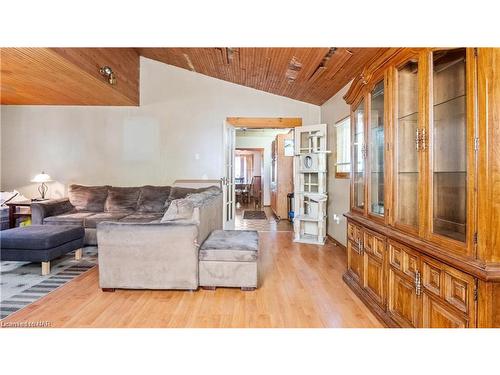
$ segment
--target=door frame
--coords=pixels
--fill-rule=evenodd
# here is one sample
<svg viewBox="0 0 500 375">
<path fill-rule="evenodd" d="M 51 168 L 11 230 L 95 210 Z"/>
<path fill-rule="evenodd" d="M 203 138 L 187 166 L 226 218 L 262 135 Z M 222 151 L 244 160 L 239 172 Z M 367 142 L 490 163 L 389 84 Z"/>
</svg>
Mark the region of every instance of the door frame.
<svg viewBox="0 0 500 375">
<path fill-rule="evenodd" d="M 223 192 L 223 203 L 222 207 L 223 221 L 223 229 L 228 230 L 234 229 L 235 223 L 235 216 L 236 212 L 235 207 L 235 182 L 234 175 L 235 169 L 234 165 L 235 143 L 235 128 L 226 121 L 223 121 L 222 128 L 223 141 L 221 171 L 222 173 L 221 184 Z"/>
<path fill-rule="evenodd" d="M 224 195 L 223 202 L 223 221 L 224 229 L 234 229 L 234 220 L 236 212 L 234 185 L 234 161 L 235 141 L 231 145 L 226 141 L 227 129 L 230 127 L 235 130 L 237 128 L 277 129 L 286 128 L 293 128 L 302 126 L 302 117 L 226 117 L 222 124 L 222 142 L 221 179 L 221 183 Z M 227 212 L 226 208 L 227 204 L 227 183 L 229 179 L 232 184 L 232 204 L 230 208 L 232 212 L 230 216 L 231 220 L 227 220 Z M 232 170 L 230 174 L 232 177 L 231 179 L 226 171 L 226 150 L 232 155 Z M 227 150 L 228 145 L 231 149 Z M 262 181 L 264 180 L 264 176 L 262 176 Z"/>
</svg>

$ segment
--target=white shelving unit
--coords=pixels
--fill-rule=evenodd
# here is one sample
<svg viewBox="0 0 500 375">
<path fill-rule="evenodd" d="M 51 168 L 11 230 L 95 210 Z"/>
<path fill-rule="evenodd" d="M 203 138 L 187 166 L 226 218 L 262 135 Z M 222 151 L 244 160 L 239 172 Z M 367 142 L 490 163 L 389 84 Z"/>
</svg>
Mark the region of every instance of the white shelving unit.
<svg viewBox="0 0 500 375">
<path fill-rule="evenodd" d="M 327 154 L 330 152 L 326 150 L 326 124 L 299 127 L 295 129 L 295 176 L 294 180 L 295 188 L 294 242 L 298 242 L 314 244 L 324 244 L 326 237 L 327 197 Z"/>
</svg>

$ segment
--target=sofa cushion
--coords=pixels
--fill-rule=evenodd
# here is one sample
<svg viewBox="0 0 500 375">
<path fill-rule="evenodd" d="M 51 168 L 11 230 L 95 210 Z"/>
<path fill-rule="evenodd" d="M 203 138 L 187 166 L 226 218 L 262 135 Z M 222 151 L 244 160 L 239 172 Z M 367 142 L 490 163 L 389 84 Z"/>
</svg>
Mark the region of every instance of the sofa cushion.
<svg viewBox="0 0 500 375">
<path fill-rule="evenodd" d="M 140 187 L 110 187 L 108 193 L 105 203 L 104 212 L 132 212 L 136 210 L 138 202 L 140 191 Z"/>
<path fill-rule="evenodd" d="M 204 193 L 208 195 L 214 196 L 219 194 L 222 193 L 222 189 L 220 187 L 214 186 L 211 186 L 207 187 L 198 189 L 198 193 Z"/>
<path fill-rule="evenodd" d="M 162 223 L 166 222 L 175 221 L 184 221 L 193 219 L 195 205 L 194 205 L 193 201 L 186 199 L 177 199 L 172 201 L 167 210 L 163 216 L 161 220 Z"/>
<path fill-rule="evenodd" d="M 76 225 L 83 226 L 83 222 L 86 217 L 96 214 L 95 213 L 82 211 L 78 212 L 72 211 L 72 212 L 55 216 L 51 216 L 43 218 L 43 224 L 56 225 Z"/>
<path fill-rule="evenodd" d="M 137 212 L 126 216 L 123 218 L 119 220 L 119 222 L 123 222 L 142 223 L 149 223 L 154 221 L 158 221 L 162 218 L 163 214 L 159 213 L 141 213 Z"/>
<path fill-rule="evenodd" d="M 128 213 L 110 212 L 107 212 L 103 213 L 97 213 L 90 216 L 84 218 L 84 227 L 87 228 L 96 228 L 97 224 L 104 221 L 118 221 L 128 215 L 126 214 Z"/>
<path fill-rule="evenodd" d="M 258 256 L 258 251 L 259 247 L 258 240 L 258 235 L 257 231 L 247 230 L 248 231 L 226 230 L 214 230 L 200 248 L 199 259 L 203 261 L 226 261 L 249 262 L 256 261 Z"/>
<path fill-rule="evenodd" d="M 137 212 L 143 212 L 164 213 L 170 202 L 166 200 L 168 199 L 170 194 L 171 188 L 170 186 L 151 186 L 147 185 L 140 188 L 140 192 L 137 207 Z"/>
<path fill-rule="evenodd" d="M 200 190 L 195 188 L 191 188 L 179 187 L 173 186 L 170 191 L 169 200 L 171 201 L 184 198 L 189 194 L 192 193 L 196 193 Z"/>
<path fill-rule="evenodd" d="M 108 190 L 109 186 L 85 186 L 73 184 L 69 186 L 69 190 L 68 195 L 70 202 L 77 210 L 82 211 L 100 212 L 104 211 L 104 207 L 108 194 Z"/>
<path fill-rule="evenodd" d="M 199 192 L 195 193 L 191 193 L 187 195 L 185 199 L 191 200 L 194 204 L 195 207 L 198 207 L 208 200 L 218 195 L 221 191 L 221 189 L 216 187 L 212 187 L 215 189 L 207 188 L 209 189 L 200 189 Z"/>
<path fill-rule="evenodd" d="M 2 231 L 1 249 L 10 249 L 43 250 L 53 248 L 78 239 L 83 239 L 84 235 L 84 229 L 80 226 L 54 226 L 32 225 L 30 226 L 14 228 Z"/>
</svg>

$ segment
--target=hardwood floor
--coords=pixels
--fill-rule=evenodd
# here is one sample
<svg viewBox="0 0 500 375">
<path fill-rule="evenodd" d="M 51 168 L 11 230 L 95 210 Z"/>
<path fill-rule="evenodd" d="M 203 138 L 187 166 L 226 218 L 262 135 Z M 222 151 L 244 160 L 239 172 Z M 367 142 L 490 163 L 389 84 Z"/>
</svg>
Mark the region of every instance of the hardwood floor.
<svg viewBox="0 0 500 375">
<path fill-rule="evenodd" d="M 219 288 L 215 291 L 199 290 L 195 292 L 168 291 L 119 290 L 113 293 L 102 292 L 98 285 L 98 271 L 96 267 L 31 305 L 8 317 L 1 323 L 49 321 L 52 327 L 290 327 L 382 327 L 375 317 L 342 281 L 342 275 L 345 271 L 346 257 L 345 251 L 329 241 L 325 246 L 292 243 L 292 232 L 260 232 L 261 245 L 259 265 L 260 273 L 260 288 L 252 292 L 244 292 L 237 289 Z"/>
</svg>

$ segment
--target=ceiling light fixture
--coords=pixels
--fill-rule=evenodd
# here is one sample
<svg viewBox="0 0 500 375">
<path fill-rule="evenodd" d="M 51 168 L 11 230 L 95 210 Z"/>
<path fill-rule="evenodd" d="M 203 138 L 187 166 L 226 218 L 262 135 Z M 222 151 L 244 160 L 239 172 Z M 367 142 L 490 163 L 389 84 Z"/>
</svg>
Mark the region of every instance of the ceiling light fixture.
<svg viewBox="0 0 500 375">
<path fill-rule="evenodd" d="M 115 85 L 116 83 L 116 78 L 114 73 L 110 66 L 104 66 L 100 68 L 100 74 L 105 77 L 110 85 Z"/>
</svg>

